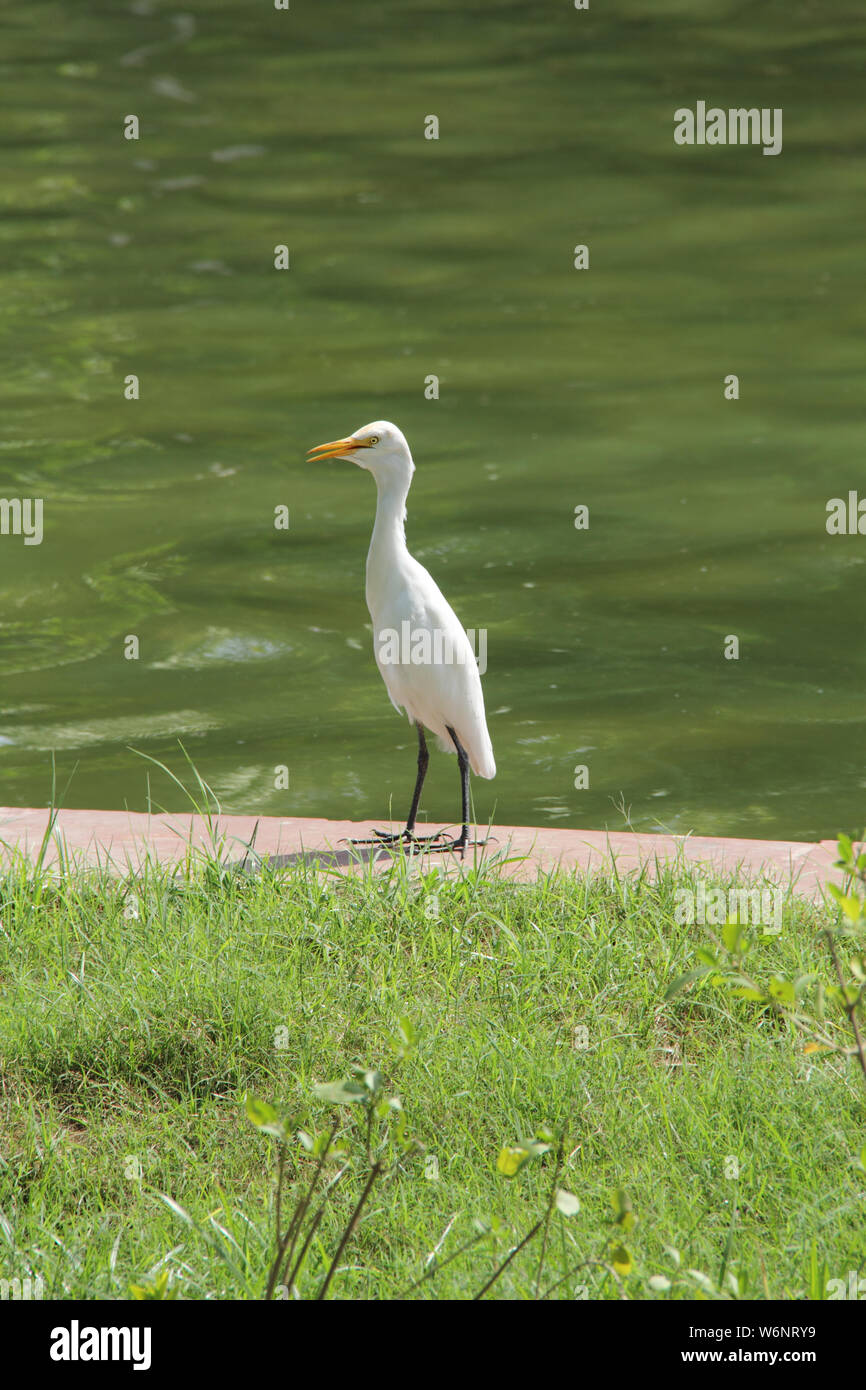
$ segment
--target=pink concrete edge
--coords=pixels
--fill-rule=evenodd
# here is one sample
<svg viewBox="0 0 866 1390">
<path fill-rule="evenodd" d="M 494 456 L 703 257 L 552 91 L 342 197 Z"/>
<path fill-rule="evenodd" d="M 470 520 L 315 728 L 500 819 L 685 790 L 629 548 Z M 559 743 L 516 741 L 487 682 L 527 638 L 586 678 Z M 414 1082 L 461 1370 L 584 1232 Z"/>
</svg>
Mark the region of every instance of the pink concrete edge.
<svg viewBox="0 0 866 1390">
<path fill-rule="evenodd" d="M 508 876 L 525 881 L 552 869 L 586 872 L 609 871 L 615 862 L 618 873 L 646 870 L 681 859 L 722 871 L 771 880 L 813 900 L 824 896 L 826 882 L 834 876 L 835 841 L 793 842 L 539 827 L 503 826 L 491 828 L 492 843 L 480 856 L 511 860 L 503 867 Z M 186 813 L 155 815 L 145 813 L 61 809 L 57 814 L 45 861 L 56 864 L 61 857 L 122 872 L 134 871 L 147 855 L 167 864 L 181 861 L 189 848 L 202 848 L 210 842 L 211 830 L 205 819 Z M 266 817 L 221 815 L 215 819 L 214 830 L 227 860 L 241 860 L 255 833 L 255 851 L 262 856 L 344 854 L 347 840 L 372 836 L 374 822 L 332 821 L 318 818 Z M 40 849 L 52 814 L 46 808 L 0 808 L 0 856 L 16 851 L 33 857 Z M 428 834 L 442 827 L 432 824 L 418 829 Z M 488 833 L 479 827 L 479 839 Z"/>
</svg>

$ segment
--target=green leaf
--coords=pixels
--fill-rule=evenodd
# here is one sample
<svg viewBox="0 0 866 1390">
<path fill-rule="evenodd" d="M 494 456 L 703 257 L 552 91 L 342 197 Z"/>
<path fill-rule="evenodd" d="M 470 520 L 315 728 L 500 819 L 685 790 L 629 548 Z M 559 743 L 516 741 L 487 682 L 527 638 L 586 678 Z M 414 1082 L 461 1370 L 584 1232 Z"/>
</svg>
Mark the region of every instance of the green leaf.
<svg viewBox="0 0 866 1390">
<path fill-rule="evenodd" d="M 414 1051 L 417 1043 L 418 1032 L 411 1018 L 406 1015 L 401 1015 L 397 1022 L 396 1032 L 389 1037 L 389 1042 L 400 1060 L 407 1060 Z"/>
<path fill-rule="evenodd" d="M 413 1047 L 417 1041 L 418 1035 L 414 1022 L 409 1016 L 403 1015 L 398 1020 L 398 1033 L 403 1043 L 406 1047 Z"/>
<path fill-rule="evenodd" d="M 823 1023 L 825 1016 L 825 987 L 822 981 L 818 980 L 816 987 L 815 1010 L 815 1016 L 819 1023 Z"/>
<path fill-rule="evenodd" d="M 770 980 L 768 986 L 768 991 L 771 996 L 784 1004 L 793 1004 L 795 1000 L 795 993 L 793 983 L 789 980 L 775 974 Z"/>
<path fill-rule="evenodd" d="M 714 954 L 708 949 L 704 947 L 700 947 L 695 951 L 696 956 L 703 964 L 711 969 L 716 970 L 722 969 L 720 964 Z"/>
<path fill-rule="evenodd" d="M 129 1292 L 132 1299 L 140 1301 L 169 1301 L 175 1298 L 175 1291 L 169 1291 L 169 1270 L 164 1270 L 148 1284 L 129 1284 Z"/>
<path fill-rule="evenodd" d="M 379 1071 L 371 1069 L 364 1072 L 364 1083 L 370 1092 L 375 1095 L 383 1088 L 385 1079 Z"/>
<path fill-rule="evenodd" d="M 394 1129 L 397 1142 L 406 1149 L 416 1148 L 421 1151 L 423 1147 L 407 1136 L 407 1122 L 405 1114 L 401 1110 L 397 1112 L 397 1120 Z"/>
<path fill-rule="evenodd" d="M 280 1139 L 285 1138 L 285 1127 L 276 1110 L 272 1105 L 259 1099 L 248 1091 L 245 1100 L 245 1109 L 247 1117 L 255 1127 Z"/>
<path fill-rule="evenodd" d="M 618 1188 L 611 1195 L 611 1201 L 615 1216 L 616 1223 L 625 1231 L 630 1230 L 634 1223 L 633 1209 L 631 1200 L 623 1189 Z"/>
<path fill-rule="evenodd" d="M 670 1279 L 663 1275 L 659 1274 L 650 1277 L 648 1281 L 649 1285 L 654 1291 L 665 1292 L 671 1289 L 672 1283 Z"/>
<path fill-rule="evenodd" d="M 580 1203 L 577 1197 L 565 1190 L 561 1189 L 557 1189 L 555 1198 L 557 1208 L 564 1216 L 569 1217 L 577 1214 L 580 1209 Z"/>
<path fill-rule="evenodd" d="M 663 998 L 667 1001 L 673 998 L 689 985 L 705 976 L 709 973 L 706 968 L 702 967 L 688 972 L 676 978 L 668 987 Z"/>
<path fill-rule="evenodd" d="M 619 1244 L 612 1249 L 610 1253 L 610 1259 L 614 1269 L 620 1276 L 626 1276 L 631 1272 L 632 1266 L 632 1262 L 631 1257 L 625 1246 Z"/>
<path fill-rule="evenodd" d="M 369 1092 L 366 1086 L 348 1080 L 314 1085 L 313 1091 L 321 1099 L 333 1104 L 352 1104 L 368 1100 Z"/>
<path fill-rule="evenodd" d="M 543 1136 L 550 1134 L 549 1130 L 541 1130 L 537 1136 L 520 1141 L 520 1147 L 526 1150 L 527 1154 L 531 1157 L 538 1157 L 550 1151 L 552 1146 L 550 1140 Z"/>
<path fill-rule="evenodd" d="M 862 905 L 859 898 L 847 894 L 835 884 L 831 882 L 827 885 L 831 894 L 841 907 L 845 916 L 852 922 L 859 922 L 862 914 Z"/>
<path fill-rule="evenodd" d="M 550 1150 L 551 1144 L 545 1140 L 535 1137 L 522 1140 L 514 1146 L 506 1146 L 501 1149 L 497 1159 L 497 1170 L 503 1175 L 510 1178 L 514 1176 L 530 1158 L 540 1156 Z M 545 1135 L 549 1131 L 543 1130 L 539 1132 Z"/>
<path fill-rule="evenodd" d="M 277 1111 L 270 1104 L 259 1099 L 247 1091 L 245 1102 L 245 1106 L 247 1117 L 256 1127 L 262 1127 L 263 1125 L 276 1123 L 278 1119 Z"/>
<path fill-rule="evenodd" d="M 721 938 L 726 949 L 733 954 L 739 950 L 744 942 L 744 932 L 740 922 L 728 919 L 721 930 Z"/>
<path fill-rule="evenodd" d="M 503 1147 L 498 1156 L 496 1166 L 499 1173 L 508 1178 L 515 1176 L 528 1159 L 530 1154 L 523 1148 L 513 1147 Z"/>
<path fill-rule="evenodd" d="M 765 1000 L 765 994 L 746 976 L 740 973 L 729 973 L 725 979 L 726 987 L 740 997 L 757 997 Z M 750 992 L 739 996 L 739 990 Z"/>
</svg>

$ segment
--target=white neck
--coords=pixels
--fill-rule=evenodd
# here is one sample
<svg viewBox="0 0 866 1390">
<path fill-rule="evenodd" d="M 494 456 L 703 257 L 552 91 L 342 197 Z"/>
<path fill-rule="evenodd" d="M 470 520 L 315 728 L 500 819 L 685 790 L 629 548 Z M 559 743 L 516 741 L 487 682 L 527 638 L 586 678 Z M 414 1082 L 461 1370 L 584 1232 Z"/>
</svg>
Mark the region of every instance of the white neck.
<svg viewBox="0 0 866 1390">
<path fill-rule="evenodd" d="M 377 477 L 377 510 L 367 560 L 367 596 L 368 606 L 375 601 L 388 575 L 393 573 L 402 558 L 408 554 L 405 535 L 406 503 L 410 481 L 390 477 L 381 479 Z"/>
</svg>

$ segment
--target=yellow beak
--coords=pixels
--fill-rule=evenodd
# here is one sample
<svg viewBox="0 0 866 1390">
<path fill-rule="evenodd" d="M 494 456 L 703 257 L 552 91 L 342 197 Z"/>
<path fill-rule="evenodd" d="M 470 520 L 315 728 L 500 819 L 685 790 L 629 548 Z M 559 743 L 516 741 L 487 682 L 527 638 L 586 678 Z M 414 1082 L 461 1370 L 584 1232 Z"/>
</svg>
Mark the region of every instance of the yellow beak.
<svg viewBox="0 0 866 1390">
<path fill-rule="evenodd" d="M 315 462 L 335 458 L 345 458 L 358 448 L 367 447 L 366 441 L 359 440 L 353 437 L 349 437 L 318 445 L 308 451 L 307 462 Z"/>
</svg>

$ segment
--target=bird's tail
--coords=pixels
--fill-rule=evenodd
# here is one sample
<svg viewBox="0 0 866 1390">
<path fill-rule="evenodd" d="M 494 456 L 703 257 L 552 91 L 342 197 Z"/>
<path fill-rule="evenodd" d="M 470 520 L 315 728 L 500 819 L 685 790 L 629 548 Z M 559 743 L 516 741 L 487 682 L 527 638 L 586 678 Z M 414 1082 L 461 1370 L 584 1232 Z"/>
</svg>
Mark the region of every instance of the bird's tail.
<svg viewBox="0 0 866 1390">
<path fill-rule="evenodd" d="M 496 775 L 496 766 L 491 742 L 486 727 L 476 732 L 472 738 L 464 737 L 458 730 L 458 736 L 466 751 L 472 772 L 486 779 L 493 779 Z M 438 746 L 446 753 L 455 754 L 456 750 L 449 734 L 445 732 L 437 735 Z"/>
<path fill-rule="evenodd" d="M 496 767 L 492 744 L 486 729 L 484 729 L 482 738 L 478 740 L 478 746 L 472 749 L 469 753 L 470 766 L 475 774 L 486 779 L 493 779 L 496 775 Z"/>
</svg>

